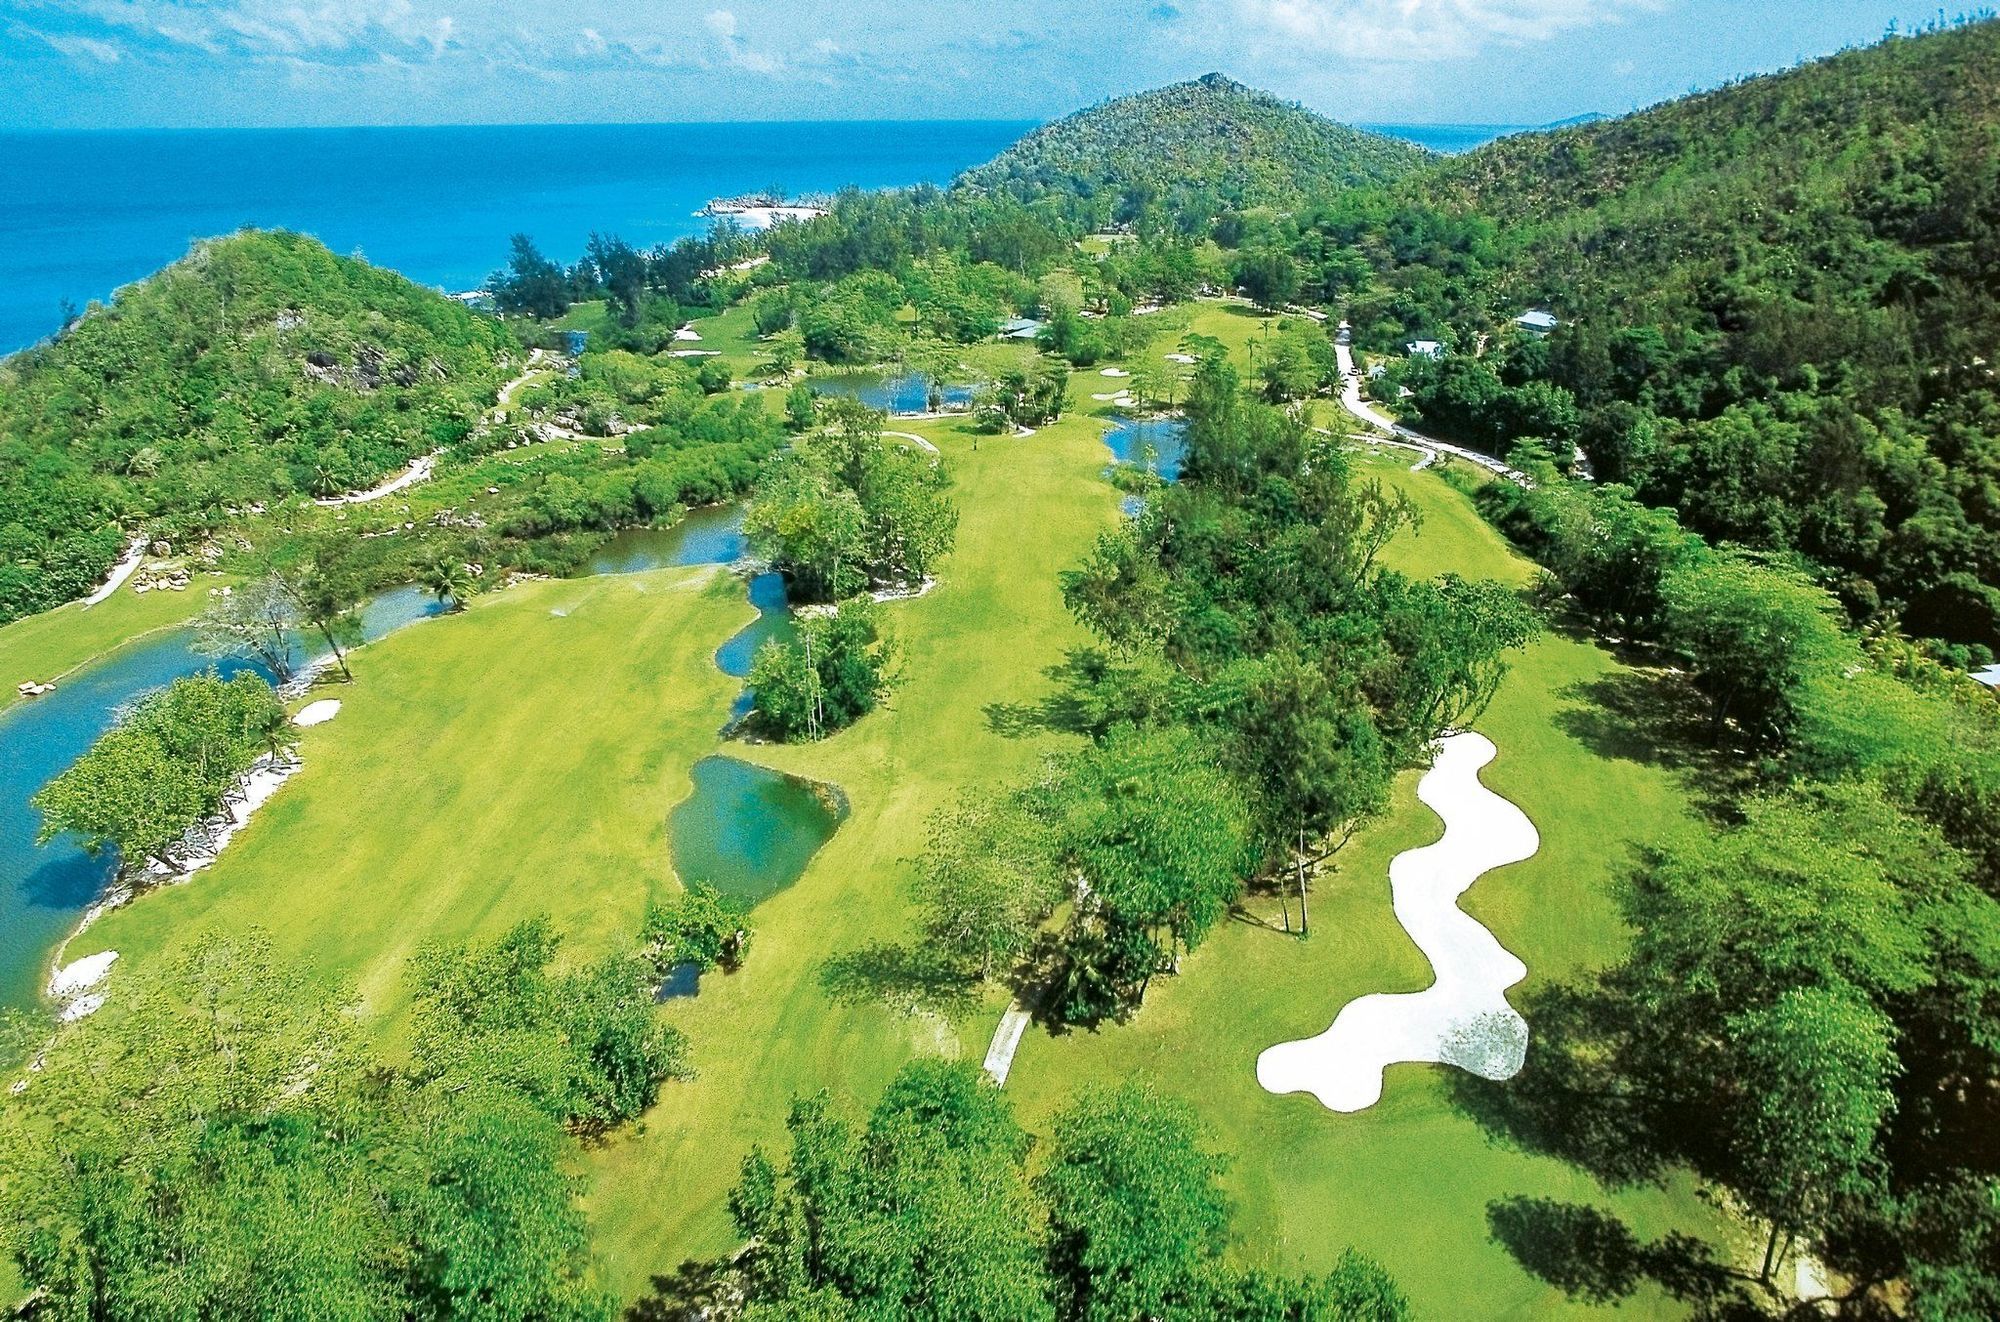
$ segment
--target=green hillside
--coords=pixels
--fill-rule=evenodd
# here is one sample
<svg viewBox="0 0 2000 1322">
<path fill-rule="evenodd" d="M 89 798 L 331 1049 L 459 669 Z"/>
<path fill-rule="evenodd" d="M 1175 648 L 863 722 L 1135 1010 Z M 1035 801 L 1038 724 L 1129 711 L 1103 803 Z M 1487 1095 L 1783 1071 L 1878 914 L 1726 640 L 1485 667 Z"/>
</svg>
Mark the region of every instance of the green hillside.
<svg viewBox="0 0 2000 1322">
<path fill-rule="evenodd" d="M 198 244 L 186 258 L 96 306 L 52 342 L 0 361 L 0 622 L 48 608 L 86 592 L 114 562 L 129 529 L 140 524 L 169 537 L 210 527 L 226 508 L 302 492 L 321 494 L 365 487 L 419 455 L 465 435 L 495 390 L 509 336 L 499 324 L 387 270 L 333 254 L 315 240 L 291 233 L 250 231 Z"/>
<path fill-rule="evenodd" d="M 1626 482 L 1710 536 L 1809 556 L 1860 618 L 1890 612 L 1915 631 L 1975 647 L 2000 645 L 2000 360 L 2000 24 L 1991 21 L 1897 39 L 1602 122 L 1507 138 L 1437 166 L 1385 195 L 1341 200 L 1284 236 L 1313 284 L 1340 286 L 1361 343 L 1394 352 L 1406 338 L 1439 338 L 1457 350 L 1457 362 L 1413 368 L 1406 380 L 1425 424 L 1499 450 L 1525 434 L 1586 450 L 1600 479 Z M 1513 334 L 1512 318 L 1530 306 L 1551 308 L 1565 325 L 1544 342 Z M 1535 381 L 1566 392 L 1511 410 L 1500 393 Z"/>
<path fill-rule="evenodd" d="M 1095 218 L 1126 220 L 1156 202 L 1180 213 L 1214 214 L 1225 206 L 1288 206 L 1327 190 L 1393 180 L 1424 164 L 1431 154 L 1408 143 L 1342 125 L 1212 72 L 1202 78 L 1108 101 L 1039 128 L 991 162 L 961 175 L 959 187 L 1008 193 L 1029 201 L 1044 197 L 1104 212 Z"/>
</svg>

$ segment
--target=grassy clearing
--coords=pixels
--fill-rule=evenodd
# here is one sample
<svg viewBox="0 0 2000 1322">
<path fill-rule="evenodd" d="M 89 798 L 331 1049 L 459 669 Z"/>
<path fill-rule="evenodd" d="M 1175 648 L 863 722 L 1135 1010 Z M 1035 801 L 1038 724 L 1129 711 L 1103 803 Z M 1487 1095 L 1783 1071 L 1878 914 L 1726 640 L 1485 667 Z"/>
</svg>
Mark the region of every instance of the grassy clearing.
<svg viewBox="0 0 2000 1322">
<path fill-rule="evenodd" d="M 688 1256 L 717 1252 L 733 1244 L 723 1198 L 752 1142 L 779 1140 L 790 1097 L 823 1089 L 871 1099 L 897 1067 L 916 1054 L 982 1055 L 999 1006 L 960 1025 L 899 1017 L 875 1005 L 836 1004 L 820 982 L 827 957 L 908 935 L 907 861 L 921 849 L 929 811 L 963 790 L 1012 782 L 1035 766 L 1050 742 L 1007 738 L 988 729 L 987 705 L 1037 700 L 1048 686 L 1041 672 L 1082 637 L 1061 606 L 1055 579 L 1116 516 L 1117 496 L 1099 477 L 1106 459 L 1097 422 L 1073 417 L 1030 438 L 976 437 L 960 422 L 897 423 L 933 438 L 953 466 L 961 515 L 958 543 L 934 592 L 884 612 L 905 647 L 906 681 L 887 710 L 817 746 L 741 748 L 739 755 L 843 787 L 851 817 L 794 886 L 758 907 L 753 953 L 740 974 L 706 979 L 700 997 L 675 1013 L 692 1038 L 699 1079 L 670 1088 L 641 1131 L 595 1153 L 591 1209 L 615 1282 L 631 1291 Z"/>
<path fill-rule="evenodd" d="M 87 608 L 78 601 L 0 626 L 0 711 L 20 700 L 16 686 L 25 681 L 45 682 L 81 668 L 142 635 L 183 624 L 197 614 L 208 601 L 207 584 L 224 580 L 200 577 L 185 592 L 155 591 L 141 595 L 125 587 L 100 604 Z"/>
<path fill-rule="evenodd" d="M 420 942 L 491 933 L 522 917 L 546 911 L 586 949 L 635 931 L 647 897 L 672 885 L 665 832 L 667 809 L 689 792 L 689 766 L 711 749 L 737 687 L 709 661 L 714 648 L 753 616 L 738 582 L 710 570 L 664 570 L 645 574 L 535 583 L 476 600 L 471 610 L 411 627 L 354 653 L 355 684 L 320 690 L 344 703 L 337 720 L 303 734 L 304 771 L 266 806 L 209 872 L 105 917 L 72 946 L 72 957 L 111 947 L 140 963 L 199 934 L 261 925 L 322 987 L 357 987 L 369 1009 L 394 1016 L 406 996 L 403 965 Z"/>
</svg>

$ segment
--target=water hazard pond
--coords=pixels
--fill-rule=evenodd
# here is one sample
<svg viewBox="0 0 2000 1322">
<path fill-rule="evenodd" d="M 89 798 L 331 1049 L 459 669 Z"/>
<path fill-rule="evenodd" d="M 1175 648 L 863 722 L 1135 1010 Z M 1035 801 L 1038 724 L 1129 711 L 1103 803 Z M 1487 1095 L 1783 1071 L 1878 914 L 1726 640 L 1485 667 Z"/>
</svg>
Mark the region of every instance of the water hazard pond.
<svg viewBox="0 0 2000 1322">
<path fill-rule="evenodd" d="M 90 857 L 71 836 L 35 845 L 40 818 L 28 798 L 72 763 L 132 704 L 180 676 L 196 673 L 211 663 L 193 652 L 191 630 L 182 628 L 147 636 L 64 680 L 54 693 L 0 712 L 0 1007 L 30 1006 L 40 994 L 50 953 L 102 891 L 115 869 L 112 855 Z M 733 758 L 711 755 L 693 768 L 694 793 L 670 811 L 674 861 L 681 876 L 754 902 L 791 885 L 845 814 L 828 790 Z M 740 506 L 692 511 L 672 529 L 620 532 L 586 567 L 584 573 L 626 573 L 666 567 L 737 563 L 746 553 Z M 717 650 L 716 663 L 727 675 L 744 676 L 755 648 L 768 638 L 786 638 L 791 627 L 782 576 L 760 573 L 746 585 L 759 616 Z M 407 586 L 384 593 L 365 607 L 366 635 L 372 640 L 440 609 L 425 593 Z M 225 675 L 252 667 L 241 661 L 222 661 L 217 667 Z M 748 692 L 738 699 L 732 719 L 749 709 Z"/>
</svg>

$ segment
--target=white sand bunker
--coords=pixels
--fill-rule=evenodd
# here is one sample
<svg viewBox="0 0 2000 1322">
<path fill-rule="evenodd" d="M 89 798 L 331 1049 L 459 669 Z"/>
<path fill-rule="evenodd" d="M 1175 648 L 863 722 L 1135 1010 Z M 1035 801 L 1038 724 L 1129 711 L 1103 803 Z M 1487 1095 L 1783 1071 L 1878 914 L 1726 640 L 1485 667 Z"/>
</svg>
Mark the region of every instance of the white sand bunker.
<svg viewBox="0 0 2000 1322">
<path fill-rule="evenodd" d="M 1523 1065 L 1528 1025 L 1507 1002 L 1504 991 L 1526 977 L 1526 966 L 1502 946 L 1490 931 L 1457 907 L 1457 899 L 1485 871 L 1532 857 L 1540 846 L 1535 826 L 1518 807 L 1482 786 L 1477 772 L 1497 755 L 1493 743 L 1477 733 L 1463 732 L 1441 739 L 1434 764 L 1419 783 L 1418 795 L 1445 822 L 1444 836 L 1434 844 L 1400 853 L 1389 866 L 1394 913 L 1436 972 L 1434 984 L 1422 993 L 1366 995 L 1343 1006 L 1329 1029 L 1315 1038 L 1278 1044 L 1261 1053 L 1256 1071 L 1260 1085 L 1272 1093 L 1311 1092 L 1331 1110 L 1353 1113 L 1380 1100 L 1386 1066 L 1397 1063 L 1447 1063 L 1496 1081 L 1514 1076 Z"/>
<path fill-rule="evenodd" d="M 312 727 L 329 721 L 337 714 L 341 706 L 340 699 L 321 699 L 308 704 L 294 716 L 293 723 L 300 727 Z"/>
</svg>

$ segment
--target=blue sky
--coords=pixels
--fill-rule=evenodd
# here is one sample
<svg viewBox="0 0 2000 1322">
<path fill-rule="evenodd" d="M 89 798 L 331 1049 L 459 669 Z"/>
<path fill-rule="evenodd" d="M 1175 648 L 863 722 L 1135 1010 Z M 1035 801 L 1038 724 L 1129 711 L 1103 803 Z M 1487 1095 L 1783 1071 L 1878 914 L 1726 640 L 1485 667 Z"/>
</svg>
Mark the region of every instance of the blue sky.
<svg viewBox="0 0 2000 1322">
<path fill-rule="evenodd" d="M 124 0 L 0 0 L 0 128 L 62 127 L 888 118 L 1048 118 L 1105 97 L 1218 69 L 1343 120 L 1370 122 L 1544 123 L 1590 111 L 1616 112 L 1879 37 L 1891 20 L 1925 16 L 1924 7 L 1844 0 L 979 0 Z"/>
</svg>

